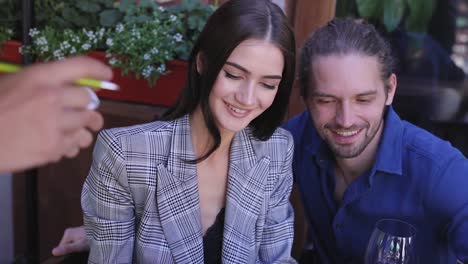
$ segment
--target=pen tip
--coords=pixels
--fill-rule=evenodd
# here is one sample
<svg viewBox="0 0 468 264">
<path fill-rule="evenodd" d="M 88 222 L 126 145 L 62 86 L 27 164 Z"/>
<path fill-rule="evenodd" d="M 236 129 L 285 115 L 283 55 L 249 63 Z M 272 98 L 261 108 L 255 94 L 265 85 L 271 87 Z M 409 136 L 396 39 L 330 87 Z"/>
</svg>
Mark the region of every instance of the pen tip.
<svg viewBox="0 0 468 264">
<path fill-rule="evenodd" d="M 119 86 L 116 84 L 111 82 L 105 81 L 104 80 L 101 84 L 101 86 L 103 89 L 112 90 L 119 90 Z"/>
</svg>

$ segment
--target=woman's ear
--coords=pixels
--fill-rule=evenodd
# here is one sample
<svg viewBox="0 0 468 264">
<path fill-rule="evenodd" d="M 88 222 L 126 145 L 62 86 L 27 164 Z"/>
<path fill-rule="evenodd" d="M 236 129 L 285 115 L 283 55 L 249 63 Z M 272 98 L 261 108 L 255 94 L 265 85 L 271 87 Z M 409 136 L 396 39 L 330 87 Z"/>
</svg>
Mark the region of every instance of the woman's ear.
<svg viewBox="0 0 468 264">
<path fill-rule="evenodd" d="M 196 68 L 199 75 L 201 75 L 203 71 L 203 55 L 200 51 L 196 56 Z"/>
</svg>

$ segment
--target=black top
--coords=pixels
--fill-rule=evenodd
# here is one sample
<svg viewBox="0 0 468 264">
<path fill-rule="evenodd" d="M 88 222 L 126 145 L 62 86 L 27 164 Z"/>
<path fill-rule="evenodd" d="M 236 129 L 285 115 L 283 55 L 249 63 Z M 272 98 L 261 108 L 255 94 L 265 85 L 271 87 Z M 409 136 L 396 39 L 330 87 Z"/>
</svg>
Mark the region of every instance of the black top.
<svg viewBox="0 0 468 264">
<path fill-rule="evenodd" d="M 221 263 L 222 249 L 223 234 L 224 222 L 225 209 L 222 208 L 216 217 L 215 221 L 212 226 L 207 229 L 206 233 L 203 238 L 204 260 L 204 264 L 217 264 Z"/>
</svg>

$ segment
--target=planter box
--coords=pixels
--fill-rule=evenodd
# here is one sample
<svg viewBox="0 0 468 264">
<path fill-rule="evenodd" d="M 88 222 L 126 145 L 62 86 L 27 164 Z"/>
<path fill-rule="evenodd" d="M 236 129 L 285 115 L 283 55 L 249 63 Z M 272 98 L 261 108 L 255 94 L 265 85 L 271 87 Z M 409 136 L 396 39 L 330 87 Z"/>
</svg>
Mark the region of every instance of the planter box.
<svg viewBox="0 0 468 264">
<path fill-rule="evenodd" d="M 187 68 L 187 62 L 175 60 L 168 63 L 167 67 L 171 73 L 161 76 L 157 81 L 154 87 L 150 87 L 147 81 L 143 78 L 137 79 L 133 73 L 123 77 L 119 68 L 113 68 L 114 77 L 112 81 L 120 85 L 120 91 L 99 90 L 97 93 L 99 97 L 122 101 L 132 102 L 162 106 L 169 106 L 175 103 L 178 96 L 185 83 Z M 95 58 L 107 64 L 107 59 L 104 52 L 96 51 L 88 53 L 88 56 Z"/>
<path fill-rule="evenodd" d="M 22 43 L 18 41 L 9 40 L 0 47 L 0 61 L 5 61 L 18 64 L 22 64 L 23 60 L 22 56 L 19 52 L 19 49 L 22 45 Z"/>
</svg>

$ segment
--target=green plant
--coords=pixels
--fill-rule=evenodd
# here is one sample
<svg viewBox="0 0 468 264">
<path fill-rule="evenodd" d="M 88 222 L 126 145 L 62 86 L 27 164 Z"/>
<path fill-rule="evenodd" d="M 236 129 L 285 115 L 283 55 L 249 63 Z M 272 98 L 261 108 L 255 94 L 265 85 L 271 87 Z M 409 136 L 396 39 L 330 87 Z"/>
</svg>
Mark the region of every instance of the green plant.
<svg viewBox="0 0 468 264">
<path fill-rule="evenodd" d="M 131 72 L 135 73 L 137 78 L 143 76 L 153 86 L 160 75 L 168 72 L 166 63 L 176 57 L 176 52 L 184 42 L 183 35 L 176 30 L 180 27 L 180 21 L 179 16 L 168 11 L 164 7 L 160 7 L 154 11 L 149 20 L 132 20 L 123 24 L 119 24 L 110 32 L 106 41 L 107 48 L 106 55 L 109 59 L 109 63 L 113 66 L 121 68 L 124 74 Z"/>
<path fill-rule="evenodd" d="M 7 28 L 0 26 L 0 47 L 8 40 L 10 40 L 13 35 L 13 30 L 9 28 Z"/>
<path fill-rule="evenodd" d="M 407 32 L 426 32 L 430 20 L 434 11 L 436 0 L 337 0 L 336 12 L 337 16 L 355 16 L 364 18 L 375 24 L 383 26 L 387 32 L 393 32 L 398 26 L 402 25 Z"/>
<path fill-rule="evenodd" d="M 184 60 L 188 59 L 191 48 L 198 37 L 199 33 L 201 32 L 209 17 L 214 11 L 217 5 L 209 5 L 203 4 L 198 1 L 188 0 L 183 0 L 181 5 L 169 7 L 172 13 L 181 14 L 182 21 L 178 30 L 183 35 L 185 40 L 183 44 L 177 52 L 179 58 Z"/>
<path fill-rule="evenodd" d="M 7 40 L 17 37 L 13 34 L 18 31 L 18 27 L 19 23 L 18 23 L 20 15 L 19 10 L 19 4 L 17 0 L 0 0 L 0 45 Z"/>
<path fill-rule="evenodd" d="M 52 0 L 36 0 L 34 2 L 36 14 L 36 20 L 38 27 L 51 26 L 51 27 L 72 29 L 106 27 L 113 27 L 120 21 L 122 16 L 117 7 L 118 2 L 111 0 L 82 0 L 78 1 L 72 0 L 64 0 L 60 1 Z"/>
<path fill-rule="evenodd" d="M 105 50 L 110 66 L 119 67 L 124 75 L 134 71 L 137 78 L 143 77 L 153 86 L 160 75 L 168 73 L 167 62 L 174 59 L 187 59 L 196 38 L 214 9 L 214 7 L 203 4 L 196 0 L 184 0 L 181 5 L 168 8 L 160 6 L 152 0 L 142 0 L 138 2 L 134 0 L 122 0 L 114 7 L 119 13 L 119 21 L 114 27 L 96 27 L 90 30 L 85 30 L 73 27 L 65 30 L 57 24 L 39 29 L 35 29 L 30 32 L 33 42 L 31 46 L 22 48 L 24 52 L 43 60 L 61 59 L 65 56 L 86 53 L 92 49 Z M 39 0 L 43 5 L 54 0 Z M 108 0 L 94 0 L 94 3 L 103 2 Z M 68 0 L 61 3 L 68 3 Z M 64 16 L 59 19 L 66 19 Z"/>
<path fill-rule="evenodd" d="M 34 56 L 40 60 L 44 61 L 59 60 L 72 55 L 84 54 L 103 45 L 104 39 L 106 35 L 106 30 L 102 28 L 96 31 L 84 29 L 77 30 L 67 29 L 63 30 L 48 26 L 43 29 L 39 30 L 35 28 L 30 30 L 29 34 L 32 39 L 32 45 L 22 47 L 22 52 Z"/>
</svg>

